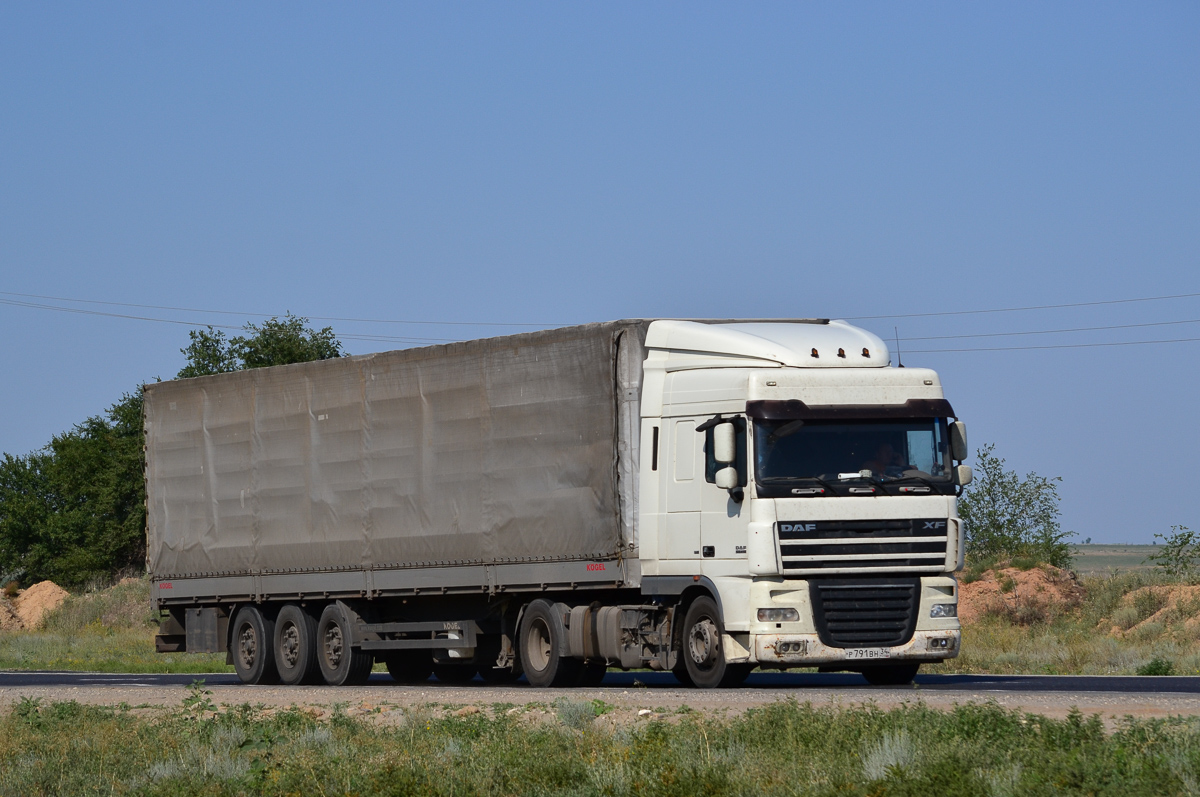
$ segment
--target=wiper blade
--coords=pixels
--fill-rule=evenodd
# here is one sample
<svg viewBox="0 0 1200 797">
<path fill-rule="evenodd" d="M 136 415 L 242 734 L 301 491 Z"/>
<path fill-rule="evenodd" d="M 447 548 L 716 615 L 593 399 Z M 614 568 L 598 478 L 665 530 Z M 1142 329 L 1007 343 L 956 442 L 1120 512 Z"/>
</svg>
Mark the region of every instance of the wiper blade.
<svg viewBox="0 0 1200 797">
<path fill-rule="evenodd" d="M 914 475 L 907 475 L 894 478 L 890 483 L 904 482 L 909 481 L 916 481 L 931 487 L 936 487 L 937 483 L 933 481 L 931 477 L 927 477 L 913 474 Z"/>
<path fill-rule="evenodd" d="M 762 477 L 758 480 L 765 484 L 781 484 L 803 482 L 810 483 L 814 483 L 832 492 L 833 486 L 821 477 L 811 476 L 774 476 L 770 477 Z"/>
</svg>

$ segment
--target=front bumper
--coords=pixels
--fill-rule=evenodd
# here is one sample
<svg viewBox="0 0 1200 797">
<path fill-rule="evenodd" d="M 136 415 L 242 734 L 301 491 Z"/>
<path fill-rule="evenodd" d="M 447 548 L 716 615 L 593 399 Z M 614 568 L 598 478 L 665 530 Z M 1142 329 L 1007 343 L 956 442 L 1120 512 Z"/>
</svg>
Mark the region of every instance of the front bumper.
<svg viewBox="0 0 1200 797">
<path fill-rule="evenodd" d="M 822 643 L 817 635 L 799 633 L 761 634 L 754 637 L 754 654 L 760 666 L 806 667 L 833 664 L 852 666 L 868 666 L 889 661 L 938 661 L 957 656 L 961 645 L 961 630 L 917 630 L 910 641 L 903 645 L 887 648 L 872 648 L 860 650 L 830 647 Z M 885 651 L 887 655 L 873 655 Z"/>
</svg>

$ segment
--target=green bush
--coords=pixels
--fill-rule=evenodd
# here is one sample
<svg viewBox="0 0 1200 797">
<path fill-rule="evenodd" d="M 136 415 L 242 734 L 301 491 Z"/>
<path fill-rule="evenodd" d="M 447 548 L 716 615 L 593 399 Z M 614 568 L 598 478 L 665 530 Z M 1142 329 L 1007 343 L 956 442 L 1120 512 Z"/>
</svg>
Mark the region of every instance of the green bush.
<svg viewBox="0 0 1200 797">
<path fill-rule="evenodd" d="M 1171 662 L 1160 658 L 1155 658 L 1138 669 L 1137 674 L 1141 676 L 1168 676 L 1174 674 L 1174 667 Z"/>
<path fill-rule="evenodd" d="M 1200 569 L 1200 534 L 1184 526 L 1174 525 L 1170 535 L 1154 534 L 1155 539 L 1162 539 L 1164 543 L 1158 552 L 1153 554 L 1148 558 L 1159 570 L 1172 578 L 1184 581 L 1192 579 Z"/>
<path fill-rule="evenodd" d="M 1058 519 L 1059 514 L 1058 477 L 1046 478 L 1031 472 L 1022 480 L 1014 471 L 1004 470 L 1004 459 L 994 456 L 994 446 L 987 445 L 977 451 L 974 482 L 965 489 L 958 503 L 959 514 L 965 524 L 967 557 L 972 560 L 1020 559 L 1067 568 L 1072 564 L 1071 550 L 1067 541 L 1075 532 L 1062 532 Z"/>
</svg>

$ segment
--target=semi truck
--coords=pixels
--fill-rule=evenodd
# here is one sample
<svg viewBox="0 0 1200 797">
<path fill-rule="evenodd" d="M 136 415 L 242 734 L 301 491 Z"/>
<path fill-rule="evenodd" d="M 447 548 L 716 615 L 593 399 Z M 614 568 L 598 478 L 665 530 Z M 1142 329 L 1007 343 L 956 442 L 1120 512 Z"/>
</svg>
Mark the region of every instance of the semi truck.
<svg viewBox="0 0 1200 797">
<path fill-rule="evenodd" d="M 956 572 L 963 564 L 963 529 L 955 499 L 970 480 L 966 435 L 933 370 L 891 365 L 887 344 L 874 334 L 839 320 L 654 320 L 610 322 L 161 382 L 144 386 L 148 557 L 159 652 L 224 652 L 243 683 L 362 684 L 380 662 L 398 683 L 517 680 L 546 688 L 595 685 L 610 668 L 669 670 L 684 684 L 702 688 L 736 686 L 755 668 L 858 671 L 872 684 L 907 684 L 922 663 L 942 661 L 960 652 Z"/>
</svg>

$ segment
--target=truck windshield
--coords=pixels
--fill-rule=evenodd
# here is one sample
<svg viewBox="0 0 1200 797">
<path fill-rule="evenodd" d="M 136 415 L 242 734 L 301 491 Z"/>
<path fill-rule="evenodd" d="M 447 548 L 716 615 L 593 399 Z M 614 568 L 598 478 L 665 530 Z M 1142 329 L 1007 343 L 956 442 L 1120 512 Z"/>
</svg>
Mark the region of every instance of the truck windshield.
<svg viewBox="0 0 1200 797">
<path fill-rule="evenodd" d="M 882 483 L 909 480 L 916 482 L 949 482 L 950 475 L 947 445 L 946 421 L 942 419 L 914 419 L 910 420 L 865 420 L 843 421 L 813 420 L 760 420 L 755 423 L 755 454 L 757 479 L 763 483 L 809 479 L 833 483 L 857 478 Z"/>
</svg>

